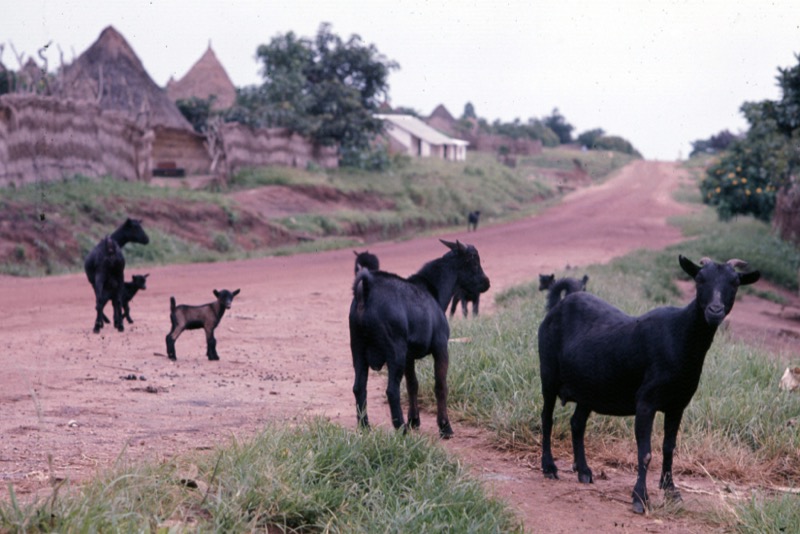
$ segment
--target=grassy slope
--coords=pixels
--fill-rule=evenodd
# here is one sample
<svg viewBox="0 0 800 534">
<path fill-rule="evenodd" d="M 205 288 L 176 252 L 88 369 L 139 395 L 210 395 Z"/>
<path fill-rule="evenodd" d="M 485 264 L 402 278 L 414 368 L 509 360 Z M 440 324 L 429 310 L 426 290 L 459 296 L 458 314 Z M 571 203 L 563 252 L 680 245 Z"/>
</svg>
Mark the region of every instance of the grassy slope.
<svg viewBox="0 0 800 534">
<path fill-rule="evenodd" d="M 230 180 L 230 191 L 280 184 L 291 187 L 322 186 L 346 193 L 365 192 L 390 201 L 396 209 L 379 211 L 357 210 L 334 213 L 311 213 L 269 221 L 260 220 L 242 211 L 226 192 L 177 190 L 111 179 L 93 180 L 79 178 L 15 189 L 0 189 L 0 273 L 25 276 L 39 276 L 80 270 L 84 256 L 101 236 L 114 230 L 127 216 L 142 217 L 152 242 L 147 247 L 134 245 L 125 248 L 128 265 L 134 267 L 144 264 L 223 260 L 270 254 L 283 254 L 350 245 L 365 235 L 373 239 L 393 238 L 424 230 L 463 223 L 466 212 L 481 208 L 485 219 L 504 219 L 526 214 L 556 193 L 537 175 L 537 169 L 552 168 L 578 157 L 596 180 L 630 160 L 628 156 L 553 150 L 515 169 L 505 167 L 486 154 L 470 154 L 468 162 L 445 162 L 431 159 L 410 161 L 382 173 L 368 173 L 343 169 L 328 171 L 270 168 L 244 172 Z M 316 240 L 297 246 L 292 234 L 301 233 Z M 197 232 L 182 227 L 197 221 Z"/>
</svg>

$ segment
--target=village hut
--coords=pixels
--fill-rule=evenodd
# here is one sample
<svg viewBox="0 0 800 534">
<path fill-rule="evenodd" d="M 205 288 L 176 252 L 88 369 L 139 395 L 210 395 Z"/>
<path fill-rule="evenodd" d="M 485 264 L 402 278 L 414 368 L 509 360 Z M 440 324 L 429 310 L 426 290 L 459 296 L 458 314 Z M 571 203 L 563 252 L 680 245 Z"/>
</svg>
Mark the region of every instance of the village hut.
<svg viewBox="0 0 800 534">
<path fill-rule="evenodd" d="M 129 44 L 117 30 L 110 26 L 102 31 L 97 41 L 93 44 L 72 63 L 64 68 L 62 74 L 62 93 L 66 98 L 95 101 L 103 110 L 113 110 L 121 112 L 132 118 L 144 132 L 145 139 L 152 139 L 152 145 L 149 155 L 150 167 L 154 173 L 183 175 L 208 172 L 212 160 L 204 146 L 204 137 L 196 133 L 164 90 L 154 82 Z"/>
<path fill-rule="evenodd" d="M 194 98 L 207 99 L 214 97 L 211 109 L 215 111 L 223 110 L 232 107 L 236 101 L 236 88 L 211 47 L 210 41 L 207 50 L 183 77 L 178 80 L 170 79 L 166 87 L 167 94 L 173 102 Z"/>
</svg>

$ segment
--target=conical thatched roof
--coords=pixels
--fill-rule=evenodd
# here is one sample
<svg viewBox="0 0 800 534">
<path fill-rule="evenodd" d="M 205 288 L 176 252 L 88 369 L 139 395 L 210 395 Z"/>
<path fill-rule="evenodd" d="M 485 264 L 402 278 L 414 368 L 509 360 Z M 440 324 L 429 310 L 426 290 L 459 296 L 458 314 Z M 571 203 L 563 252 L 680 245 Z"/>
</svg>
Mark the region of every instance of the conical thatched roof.
<svg viewBox="0 0 800 534">
<path fill-rule="evenodd" d="M 170 80 L 166 86 L 167 93 L 172 100 L 187 99 L 194 97 L 206 99 L 213 95 L 217 97 L 212 108 L 216 110 L 229 108 L 234 105 L 236 98 L 236 89 L 222 65 L 216 56 L 209 42 L 209 47 L 203 55 L 182 78 L 176 81 Z"/>
<path fill-rule="evenodd" d="M 192 127 L 169 98 L 164 90 L 151 79 L 136 54 L 121 34 L 111 26 L 103 30 L 96 42 L 91 46 L 72 63 L 64 68 L 63 85 L 64 96 L 75 99 L 96 101 L 104 109 L 123 111 L 142 121 L 142 113 L 149 114 L 149 125 L 192 131 Z"/>
</svg>

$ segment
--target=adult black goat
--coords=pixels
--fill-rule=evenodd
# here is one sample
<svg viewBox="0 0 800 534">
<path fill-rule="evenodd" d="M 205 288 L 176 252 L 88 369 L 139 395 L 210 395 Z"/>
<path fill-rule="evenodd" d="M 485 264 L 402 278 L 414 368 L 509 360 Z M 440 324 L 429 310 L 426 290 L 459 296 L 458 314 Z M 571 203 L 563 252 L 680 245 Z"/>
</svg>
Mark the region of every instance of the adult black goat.
<svg viewBox="0 0 800 534">
<path fill-rule="evenodd" d="M 449 326 L 444 312 L 457 285 L 477 293 L 489 290 L 490 283 L 482 269 L 478 252 L 472 245 L 442 241 L 450 250 L 442 257 L 426 263 L 417 273 L 406 279 L 381 271 L 360 270 L 354 282 L 353 291 L 354 295 L 349 312 L 350 341 L 355 377 L 353 389 L 357 410 L 357 420 L 362 427 L 369 427 L 366 404 L 368 369 L 379 370 L 386 364 L 388 368 L 388 384 L 386 392 L 394 428 L 406 428 L 400 402 L 400 382 L 405 374 L 409 401 L 408 422 L 412 428 L 419 427 L 418 382 L 415 370 L 415 361 L 431 353 L 434 359 L 435 393 L 437 404 L 437 420 L 440 436 L 446 439 L 453 435 L 447 412 L 447 386 Z"/>
<path fill-rule="evenodd" d="M 170 310 L 171 330 L 166 337 L 167 356 L 171 360 L 176 361 L 175 342 L 184 330 L 204 329 L 207 343 L 207 356 L 209 360 L 219 360 L 216 348 L 216 340 L 214 332 L 224 314 L 226 309 L 230 309 L 234 298 L 240 293 L 240 288 L 232 292 L 225 289 L 212 291 L 217 300 L 207 304 L 194 306 L 188 305 L 176 305 L 175 297 L 170 297 Z"/>
<path fill-rule="evenodd" d="M 668 497 L 679 501 L 680 495 L 673 482 L 672 463 L 677 434 L 684 410 L 697 389 L 705 356 L 718 327 L 733 307 L 738 287 L 756 282 L 760 276 L 758 271 L 739 273 L 734 268 L 747 265 L 737 259 L 721 265 L 705 258 L 698 265 L 679 255 L 680 267 L 695 280 L 696 298 L 684 308 L 660 307 L 638 317 L 632 317 L 587 292 L 572 293 L 547 314 L 539 328 L 538 338 L 543 400 L 542 421 L 542 469 L 546 478 L 558 479 L 551 451 L 552 414 L 558 396 L 564 404 L 575 401 L 576 407 L 571 420 L 574 467 L 581 483 L 591 483 L 594 479 L 585 459 L 584 436 L 586 422 L 591 412 L 619 416 L 635 415 L 635 431 L 638 453 L 637 479 L 632 494 L 634 512 L 643 513 L 648 504 L 646 477 L 651 457 L 651 432 L 656 411 L 664 412 L 663 460 L 660 486 Z"/>
<path fill-rule="evenodd" d="M 476 210 L 468 213 L 468 232 L 471 230 L 476 232 L 479 223 L 481 212 L 480 210 Z"/>
<path fill-rule="evenodd" d="M 379 271 L 380 266 L 378 257 L 367 250 L 360 253 L 354 250 L 353 252 L 356 257 L 354 268 L 354 273 L 357 275 L 360 270 L 365 268 L 374 271 Z"/>
<path fill-rule="evenodd" d="M 103 307 L 107 301 L 111 299 L 114 312 L 114 326 L 120 331 L 124 330 L 122 319 L 122 301 L 123 297 L 125 260 L 121 250 L 124 245 L 130 242 L 145 244 L 149 243 L 149 238 L 142 228 L 140 220 L 128 219 L 109 236 L 104 237 L 89 253 L 85 259 L 84 266 L 88 281 L 94 289 L 96 301 L 96 318 L 93 332 L 98 334 L 103 325 Z"/>
<path fill-rule="evenodd" d="M 544 275 L 540 273 L 539 278 L 540 283 L 539 288 L 540 291 L 548 291 L 547 296 L 546 310 L 549 311 L 565 296 L 578 291 L 585 291 L 589 279 L 588 275 L 584 275 L 581 280 L 568 277 L 562 278 L 556 281 L 554 274 Z"/>
</svg>

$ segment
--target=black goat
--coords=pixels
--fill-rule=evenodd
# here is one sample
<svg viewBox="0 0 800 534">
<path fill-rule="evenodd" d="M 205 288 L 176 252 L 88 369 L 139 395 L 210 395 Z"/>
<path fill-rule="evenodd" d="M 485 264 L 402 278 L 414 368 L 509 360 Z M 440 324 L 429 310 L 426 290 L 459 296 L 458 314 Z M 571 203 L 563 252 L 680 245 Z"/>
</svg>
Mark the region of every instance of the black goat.
<svg viewBox="0 0 800 534">
<path fill-rule="evenodd" d="M 216 348 L 216 340 L 214 336 L 214 331 L 224 314 L 226 309 L 230 309 L 234 297 L 240 293 L 239 289 L 232 292 L 224 289 L 219 291 L 213 289 L 213 293 L 217 300 L 207 304 L 197 306 L 183 305 L 176 306 L 175 297 L 170 297 L 170 318 L 172 327 L 170 332 L 166 337 L 167 355 L 170 360 L 176 361 L 175 342 L 184 330 L 204 329 L 207 343 L 207 356 L 209 360 L 219 360 Z"/>
<path fill-rule="evenodd" d="M 480 209 L 475 211 L 469 212 L 468 217 L 468 233 L 472 229 L 473 231 L 477 231 L 477 229 L 481 213 Z"/>
<path fill-rule="evenodd" d="M 393 426 L 406 428 L 400 403 L 400 382 L 405 374 L 409 402 L 408 423 L 413 429 L 419 427 L 418 382 L 415 370 L 415 361 L 431 353 L 434 359 L 435 393 L 437 404 L 437 420 L 440 436 L 446 439 L 453 435 L 447 412 L 447 386 L 449 325 L 444 313 L 457 285 L 479 294 L 489 289 L 490 283 L 481 267 L 478 251 L 471 245 L 441 241 L 451 250 L 442 257 L 426 263 L 417 273 L 405 279 L 393 274 L 380 271 L 361 270 L 356 277 L 353 288 L 354 295 L 349 312 L 350 343 L 355 375 L 353 390 L 357 409 L 357 420 L 362 427 L 369 427 L 366 403 L 368 372 L 370 367 L 376 371 L 388 365 L 388 384 L 386 392 L 390 408 Z"/>
<path fill-rule="evenodd" d="M 554 274 L 544 275 L 540 273 L 539 278 L 540 283 L 539 288 L 540 291 L 548 290 L 546 307 L 546 311 L 550 311 L 557 304 L 561 301 L 562 297 L 578 291 L 585 291 L 589 278 L 587 274 L 580 280 L 568 277 L 562 278 L 556 281 Z"/>
<path fill-rule="evenodd" d="M 360 253 L 354 250 L 353 252 L 356 257 L 354 269 L 356 276 L 360 270 L 365 268 L 374 271 L 378 271 L 380 267 L 379 260 L 377 256 L 366 251 Z"/>
<path fill-rule="evenodd" d="M 646 477 L 651 457 L 651 432 L 656 411 L 664 412 L 663 462 L 660 485 L 669 499 L 680 500 L 680 495 L 673 482 L 672 465 L 676 438 L 684 410 L 697 389 L 705 356 L 712 343 L 716 330 L 733 307 L 738 287 L 756 282 L 760 276 L 759 272 L 737 273 L 735 267 L 746 265 L 739 260 L 731 260 L 726 264 L 715 263 L 705 258 L 697 265 L 680 255 L 679 262 L 683 270 L 696 281 L 696 298 L 684 308 L 660 307 L 638 317 L 632 317 L 587 292 L 578 292 L 570 295 L 546 315 L 539 328 L 538 338 L 543 400 L 542 421 L 542 469 L 546 478 L 558 479 L 551 451 L 551 435 L 556 398 L 577 404 L 571 422 L 574 465 L 581 483 L 591 483 L 594 479 L 585 459 L 584 436 L 586 422 L 591 412 L 617 416 L 635 415 L 635 431 L 638 453 L 637 479 L 632 494 L 634 512 L 643 513 L 648 504 Z"/>
<path fill-rule="evenodd" d="M 130 310 L 129 306 L 132 299 L 139 290 L 146 290 L 146 280 L 149 274 L 143 275 L 133 275 L 131 282 L 124 282 L 122 301 L 122 311 L 123 319 L 126 319 L 130 325 L 134 322 L 130 315 Z M 110 323 L 104 313 L 103 317 L 104 323 Z"/>
<path fill-rule="evenodd" d="M 450 316 L 453 317 L 458 304 L 460 301 L 462 310 L 463 317 L 468 317 L 468 303 L 472 301 L 472 307 L 473 317 L 477 317 L 479 313 L 480 293 L 474 293 L 466 291 L 460 287 L 456 287 L 454 291 L 450 312 Z"/>
<path fill-rule="evenodd" d="M 149 243 L 149 238 L 142 228 L 140 221 L 128 218 L 125 222 L 110 235 L 104 238 L 90 251 L 85 260 L 84 265 L 86 275 L 95 292 L 96 304 L 96 319 L 93 331 L 98 334 L 104 323 L 103 306 L 111 299 L 114 310 L 114 326 L 120 331 L 124 330 L 122 319 L 122 296 L 124 285 L 124 273 L 125 261 L 122 251 L 122 247 L 129 242 L 145 244 Z"/>
</svg>

